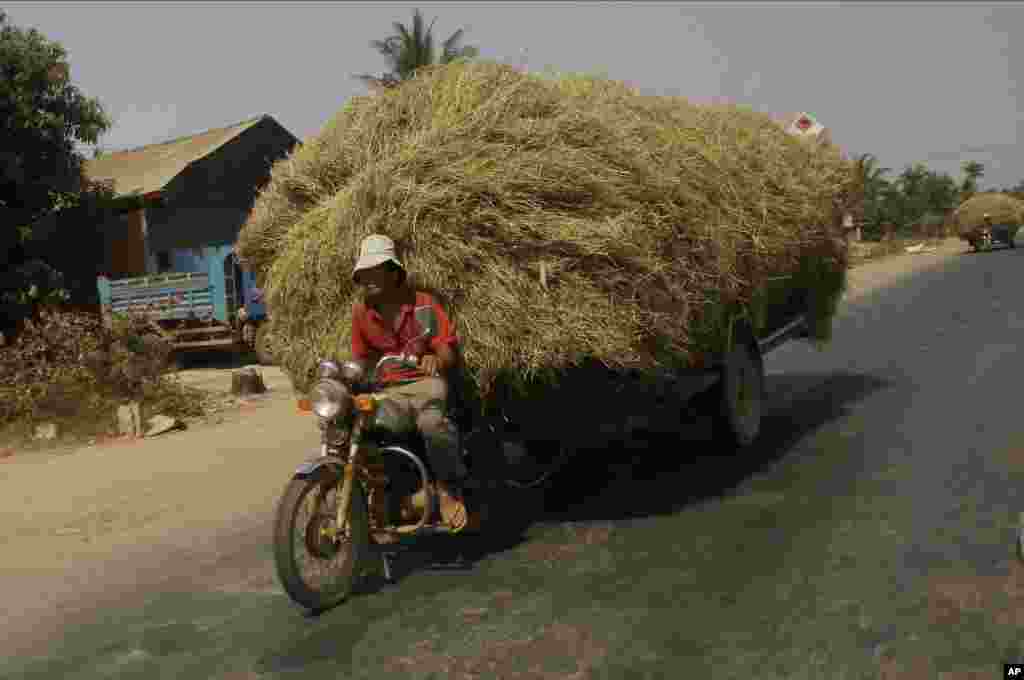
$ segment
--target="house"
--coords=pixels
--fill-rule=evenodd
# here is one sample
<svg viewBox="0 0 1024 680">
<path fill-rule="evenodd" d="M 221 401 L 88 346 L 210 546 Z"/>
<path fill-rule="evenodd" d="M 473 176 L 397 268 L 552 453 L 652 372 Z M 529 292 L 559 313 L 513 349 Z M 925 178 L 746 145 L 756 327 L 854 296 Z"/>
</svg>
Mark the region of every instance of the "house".
<svg viewBox="0 0 1024 680">
<path fill-rule="evenodd" d="M 118 198 L 136 197 L 132 208 L 106 220 L 101 227 L 105 242 L 99 270 L 114 278 L 172 271 L 198 271 L 197 248 L 234 243 L 251 209 L 258 191 L 269 180 L 271 165 L 294 149 L 299 140 L 269 115 L 263 115 L 230 126 L 164 142 L 107 154 L 86 162 L 85 173 L 89 180 L 109 184 Z"/>
</svg>

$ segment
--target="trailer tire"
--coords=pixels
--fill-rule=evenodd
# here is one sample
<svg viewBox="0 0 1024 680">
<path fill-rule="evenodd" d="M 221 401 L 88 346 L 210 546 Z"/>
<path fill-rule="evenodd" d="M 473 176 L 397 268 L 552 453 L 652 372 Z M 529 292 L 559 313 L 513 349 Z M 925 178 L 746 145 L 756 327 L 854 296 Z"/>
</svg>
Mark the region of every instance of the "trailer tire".
<svg viewBox="0 0 1024 680">
<path fill-rule="evenodd" d="M 268 336 L 267 328 L 267 324 L 263 323 L 255 329 L 255 338 L 254 349 L 259 364 L 266 366 L 270 366 L 275 365 L 275 359 L 273 355 L 273 348 Z"/>
<path fill-rule="evenodd" d="M 756 341 L 751 333 L 744 329 L 735 339 L 731 350 L 723 359 L 720 381 L 709 391 L 709 402 L 716 444 L 729 451 L 740 451 L 752 445 L 759 435 L 763 409 L 764 391 L 764 371 L 763 360 Z"/>
</svg>

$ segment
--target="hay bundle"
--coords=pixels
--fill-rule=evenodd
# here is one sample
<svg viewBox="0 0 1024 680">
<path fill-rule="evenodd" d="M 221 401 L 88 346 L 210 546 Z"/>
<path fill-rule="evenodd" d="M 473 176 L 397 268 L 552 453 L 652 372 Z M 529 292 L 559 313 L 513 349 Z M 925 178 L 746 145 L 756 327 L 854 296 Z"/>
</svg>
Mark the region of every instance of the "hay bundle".
<svg viewBox="0 0 1024 680">
<path fill-rule="evenodd" d="M 1024 203 L 1008 195 L 994 192 L 977 194 L 960 205 L 954 212 L 952 218 L 953 224 L 961 238 L 966 239 L 983 226 L 983 217 L 986 213 L 991 215 L 993 225 L 1007 224 L 1019 226 L 1024 222 Z"/>
<path fill-rule="evenodd" d="M 749 304 L 761 329 L 779 321 L 771 312 L 786 305 L 811 308 L 823 339 L 845 282 L 846 246 L 838 229 L 853 174 L 837 150 L 794 140 L 766 115 L 729 107 L 697 107 L 680 98 L 644 96 L 618 83 L 593 77 L 527 75 L 500 64 L 456 64 L 429 69 L 395 90 L 351 100 L 318 136 L 276 165 L 241 234 L 238 251 L 265 289 L 282 364 L 300 387 L 317 356 L 348 354 L 353 287 L 349 276 L 362 237 L 375 232 L 392 236 L 417 285 L 441 294 L 458 324 L 473 385 L 484 395 L 498 376 L 507 375 L 520 387 L 549 385 L 573 372 L 566 369 L 593 363 L 618 371 L 662 374 L 695 363 L 721 347 L 731 311 Z"/>
</svg>

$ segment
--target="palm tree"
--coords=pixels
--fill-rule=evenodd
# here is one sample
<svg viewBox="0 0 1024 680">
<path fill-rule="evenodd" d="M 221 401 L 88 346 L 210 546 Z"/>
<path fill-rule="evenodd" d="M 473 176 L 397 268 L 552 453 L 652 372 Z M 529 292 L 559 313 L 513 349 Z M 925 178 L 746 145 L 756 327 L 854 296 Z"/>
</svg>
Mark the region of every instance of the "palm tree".
<svg viewBox="0 0 1024 680">
<path fill-rule="evenodd" d="M 857 158 L 856 163 L 856 170 L 860 184 L 863 188 L 866 195 L 871 196 L 876 195 L 881 188 L 887 181 L 884 176 L 892 170 L 889 168 L 879 167 L 877 157 L 870 153 L 866 153 Z"/>
<path fill-rule="evenodd" d="M 370 45 L 388 60 L 390 70 L 380 76 L 364 74 L 355 77 L 373 87 L 392 87 L 413 77 L 419 68 L 437 63 L 446 64 L 461 58 L 472 58 L 478 55 L 477 47 L 459 45 L 464 35 L 464 29 L 458 29 L 441 44 L 441 52 L 438 59 L 435 50 L 434 37 L 432 33 L 433 22 L 425 28 L 423 17 L 417 8 L 414 12 L 411 28 L 399 22 L 393 22 L 394 34 L 382 40 L 371 41 Z"/>
<path fill-rule="evenodd" d="M 953 178 L 947 173 L 940 173 L 929 171 L 922 188 L 929 211 L 940 214 L 944 214 L 954 209 L 958 203 L 959 188 Z"/>
<path fill-rule="evenodd" d="M 890 168 L 879 167 L 877 156 L 866 152 L 855 160 L 856 180 L 863 203 L 860 218 L 870 232 L 878 228 L 883 219 L 883 208 L 886 201 L 886 190 L 889 185 L 885 175 L 891 172 Z"/>
<path fill-rule="evenodd" d="M 965 200 L 978 191 L 978 184 L 977 180 L 984 176 L 985 172 L 984 165 L 976 161 L 967 161 L 962 164 L 962 170 L 965 176 L 963 181 L 961 190 L 963 194 Z"/>
<path fill-rule="evenodd" d="M 1014 186 L 1003 191 L 1006 193 L 1017 199 L 1024 199 L 1024 181 L 1020 181 Z"/>
</svg>

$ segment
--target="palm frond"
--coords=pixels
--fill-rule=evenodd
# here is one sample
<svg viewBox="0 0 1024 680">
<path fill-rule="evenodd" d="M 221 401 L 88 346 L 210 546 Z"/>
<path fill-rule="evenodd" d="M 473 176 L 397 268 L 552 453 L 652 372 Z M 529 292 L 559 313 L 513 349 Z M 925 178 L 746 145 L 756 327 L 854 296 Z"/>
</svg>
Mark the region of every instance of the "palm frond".
<svg viewBox="0 0 1024 680">
<path fill-rule="evenodd" d="M 460 48 L 459 43 L 464 34 L 464 30 L 460 28 L 453 33 L 448 39 L 443 42 L 442 46 L 441 63 L 449 63 L 460 57 L 476 56 L 468 54 L 468 50 L 472 50 L 473 48 L 464 47 Z"/>
<path fill-rule="evenodd" d="M 459 43 L 464 35 L 464 29 L 457 30 L 442 43 L 440 56 L 437 54 L 433 28 L 436 22 L 436 18 L 426 25 L 424 17 L 419 9 L 414 9 L 412 23 L 408 25 L 396 21 L 392 23 L 394 34 L 382 40 L 375 40 L 370 43 L 371 47 L 387 59 L 391 76 L 395 82 L 412 78 L 418 69 L 437 63 L 449 63 L 460 58 L 472 58 L 477 56 L 479 52 L 475 47 L 460 47 Z M 371 75 L 369 80 L 363 81 L 377 83 L 380 79 Z"/>
</svg>

